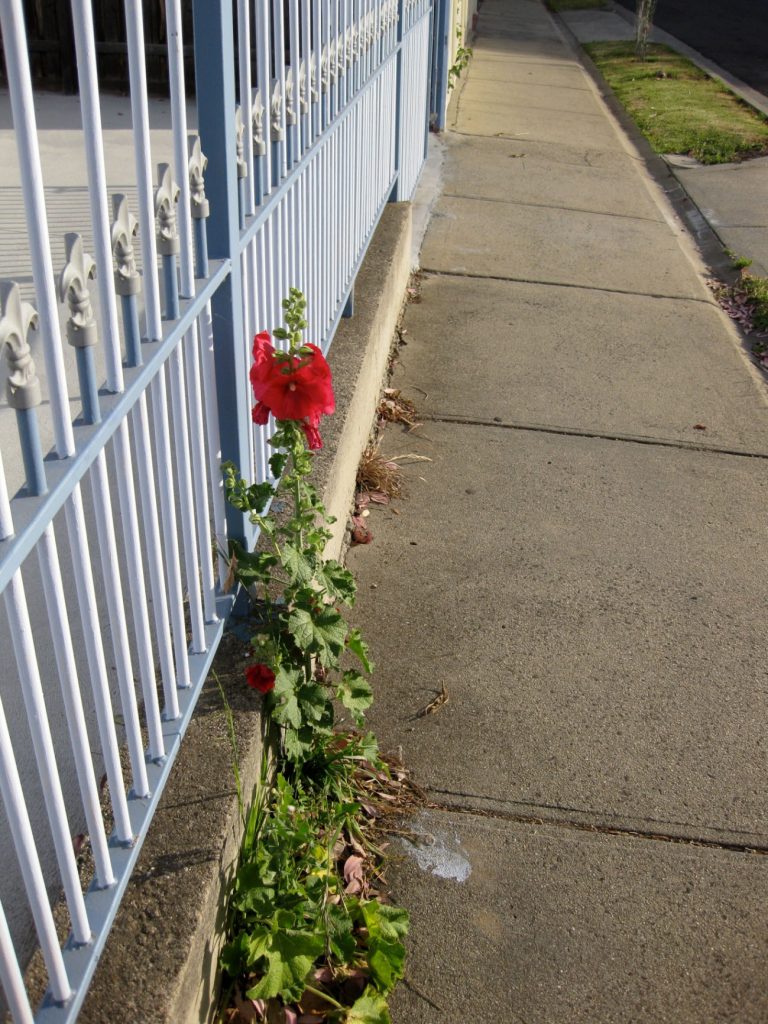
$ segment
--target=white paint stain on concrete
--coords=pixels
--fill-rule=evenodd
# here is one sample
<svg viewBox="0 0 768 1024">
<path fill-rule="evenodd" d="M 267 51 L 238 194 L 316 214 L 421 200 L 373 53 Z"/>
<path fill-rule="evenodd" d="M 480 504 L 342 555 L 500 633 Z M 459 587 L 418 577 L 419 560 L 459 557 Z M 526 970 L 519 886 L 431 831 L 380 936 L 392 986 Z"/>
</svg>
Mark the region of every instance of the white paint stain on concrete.
<svg viewBox="0 0 768 1024">
<path fill-rule="evenodd" d="M 406 852 L 418 865 L 420 869 L 443 879 L 450 879 L 462 882 L 466 881 L 471 873 L 471 864 L 465 854 L 458 835 L 429 827 L 431 823 L 423 820 L 423 815 L 422 820 L 412 828 L 414 840 L 402 840 L 402 844 Z"/>
</svg>

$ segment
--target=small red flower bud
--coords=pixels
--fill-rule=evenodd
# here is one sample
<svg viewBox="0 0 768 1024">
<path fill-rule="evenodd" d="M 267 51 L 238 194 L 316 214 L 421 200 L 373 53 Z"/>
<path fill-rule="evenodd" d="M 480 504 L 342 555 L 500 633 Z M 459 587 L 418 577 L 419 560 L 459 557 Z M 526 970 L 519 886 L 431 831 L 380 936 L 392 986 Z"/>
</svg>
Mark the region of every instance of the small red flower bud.
<svg viewBox="0 0 768 1024">
<path fill-rule="evenodd" d="M 266 425 L 268 422 L 270 414 L 269 408 L 261 402 L 259 402 L 252 408 L 252 418 L 254 423 L 258 425 Z"/>
<path fill-rule="evenodd" d="M 275 673 L 267 666 L 263 664 L 252 664 L 246 668 L 245 672 L 247 685 L 263 694 L 269 693 L 275 687 Z"/>
</svg>

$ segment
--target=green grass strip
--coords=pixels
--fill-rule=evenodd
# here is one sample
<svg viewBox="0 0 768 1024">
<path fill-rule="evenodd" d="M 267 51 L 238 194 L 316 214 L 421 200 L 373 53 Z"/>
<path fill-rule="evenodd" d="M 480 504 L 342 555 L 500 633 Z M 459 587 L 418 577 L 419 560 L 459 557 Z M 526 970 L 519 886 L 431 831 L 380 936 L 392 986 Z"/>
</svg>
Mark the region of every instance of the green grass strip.
<svg viewBox="0 0 768 1024">
<path fill-rule="evenodd" d="M 615 94 L 657 153 L 690 155 L 705 164 L 733 162 L 768 153 L 768 119 L 740 99 L 724 85 L 666 46 L 650 43 L 646 62 L 635 58 L 633 42 L 596 42 L 583 46 Z"/>
</svg>

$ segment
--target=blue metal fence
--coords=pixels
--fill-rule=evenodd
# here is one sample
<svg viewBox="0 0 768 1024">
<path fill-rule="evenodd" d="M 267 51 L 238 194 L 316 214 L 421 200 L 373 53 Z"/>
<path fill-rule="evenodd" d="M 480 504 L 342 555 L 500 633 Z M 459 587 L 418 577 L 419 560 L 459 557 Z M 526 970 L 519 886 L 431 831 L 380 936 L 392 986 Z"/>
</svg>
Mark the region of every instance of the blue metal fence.
<svg viewBox="0 0 768 1024">
<path fill-rule="evenodd" d="M 20 171 L 18 185 L 29 237 L 30 278 L 0 289 L 0 349 L 6 356 L 8 406 L 0 409 L 4 469 L 0 463 L 0 578 L 7 618 L 0 626 L 0 789 L 7 826 L 1 852 L 19 864 L 0 885 L 0 982 L 14 1021 L 74 1021 L 222 633 L 233 600 L 222 592 L 228 536 L 252 542 L 252 526 L 223 502 L 220 463 L 230 458 L 252 477 L 265 478 L 269 428 L 251 424 L 248 376 L 250 341 L 256 332 L 281 322 L 281 300 L 294 285 L 306 292 L 311 339 L 327 351 L 340 317 L 351 310 L 355 277 L 386 202 L 411 197 L 425 156 L 431 93 L 432 2 L 422 0 L 235 0 L 193 0 L 196 103 L 185 89 L 180 0 L 167 0 L 170 125 L 159 139 L 146 86 L 141 4 L 125 2 L 129 63 L 132 170 L 112 167 L 97 73 L 89 0 L 71 0 L 78 66 L 83 181 L 90 213 L 87 224 L 69 224 L 61 273 L 54 277 L 47 150 L 41 153 L 20 0 L 0 0 L 0 19 Z M 23 973 L 32 925 L 50 983 L 34 1019 Z M 72 831 L 88 834 L 94 879 L 81 878 L 72 848 Z M 71 931 L 61 949 L 49 903 L 62 888 Z"/>
</svg>

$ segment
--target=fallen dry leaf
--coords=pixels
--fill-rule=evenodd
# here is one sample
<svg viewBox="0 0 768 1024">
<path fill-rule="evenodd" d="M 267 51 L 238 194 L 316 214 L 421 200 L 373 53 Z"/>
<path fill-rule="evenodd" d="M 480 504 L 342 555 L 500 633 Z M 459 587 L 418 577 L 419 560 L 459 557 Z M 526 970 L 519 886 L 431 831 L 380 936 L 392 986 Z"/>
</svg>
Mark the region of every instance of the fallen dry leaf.
<svg viewBox="0 0 768 1024">
<path fill-rule="evenodd" d="M 356 895 L 362 892 L 365 886 L 364 865 L 364 861 L 361 856 L 353 855 L 346 860 L 344 866 L 343 873 L 345 884 L 345 893 L 351 895 Z"/>
<path fill-rule="evenodd" d="M 444 684 L 442 684 L 440 693 L 430 702 L 416 713 L 416 717 L 423 717 L 436 711 L 448 702 L 449 697 Z"/>
<path fill-rule="evenodd" d="M 351 532 L 351 545 L 369 544 L 373 538 L 373 534 L 365 524 L 364 520 L 358 516 L 352 516 L 351 518 L 353 525 Z"/>
</svg>

